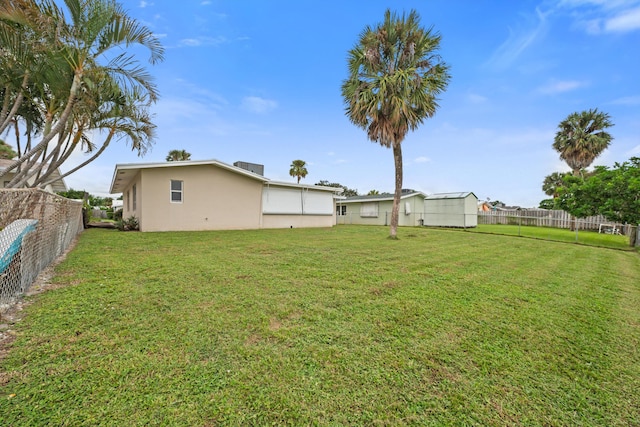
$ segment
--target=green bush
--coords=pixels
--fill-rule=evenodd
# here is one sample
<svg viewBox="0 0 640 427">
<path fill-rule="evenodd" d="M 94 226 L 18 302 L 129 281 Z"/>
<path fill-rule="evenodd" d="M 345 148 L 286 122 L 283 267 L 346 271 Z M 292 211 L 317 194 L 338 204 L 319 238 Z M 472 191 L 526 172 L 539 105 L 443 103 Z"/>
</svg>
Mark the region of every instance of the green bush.
<svg viewBox="0 0 640 427">
<path fill-rule="evenodd" d="M 139 223 L 138 219 L 134 216 L 132 216 L 127 219 L 118 221 L 116 225 L 117 229 L 121 231 L 138 231 L 139 229 Z"/>
</svg>

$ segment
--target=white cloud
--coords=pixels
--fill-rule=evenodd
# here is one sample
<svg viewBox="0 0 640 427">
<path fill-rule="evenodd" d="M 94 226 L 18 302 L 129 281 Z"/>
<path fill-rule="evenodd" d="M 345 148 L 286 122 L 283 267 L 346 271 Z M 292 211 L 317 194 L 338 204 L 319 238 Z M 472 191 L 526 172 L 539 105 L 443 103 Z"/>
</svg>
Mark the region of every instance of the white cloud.
<svg viewBox="0 0 640 427">
<path fill-rule="evenodd" d="M 629 96 L 616 99 L 610 102 L 610 104 L 623 105 L 640 105 L 640 95 L 636 96 Z"/>
<path fill-rule="evenodd" d="M 548 26 L 547 19 L 547 14 L 536 8 L 535 15 L 527 18 L 534 23 L 529 25 L 527 28 L 516 31 L 509 29 L 510 33 L 508 38 L 502 45 L 498 47 L 489 60 L 486 65 L 502 69 L 508 67 L 528 48 L 538 39 L 545 34 Z"/>
<path fill-rule="evenodd" d="M 218 46 L 229 41 L 223 36 L 216 37 L 206 37 L 186 38 L 181 40 L 178 47 L 189 47 L 212 46 Z"/>
<path fill-rule="evenodd" d="M 563 0 L 558 3 L 559 7 L 569 10 L 574 23 L 575 27 L 580 28 L 590 34 L 597 34 L 619 32 L 628 32 L 636 30 L 640 30 L 640 9 L 638 0 Z"/>
<path fill-rule="evenodd" d="M 626 155 L 630 157 L 635 156 L 640 156 L 640 145 L 637 145 L 627 152 Z"/>
<path fill-rule="evenodd" d="M 633 9 L 624 11 L 613 17 L 605 22 L 604 26 L 604 30 L 608 32 L 626 32 L 640 29 L 640 7 Z"/>
<path fill-rule="evenodd" d="M 277 108 L 278 105 L 276 101 L 253 96 L 249 96 L 242 99 L 241 107 L 245 110 L 254 113 L 260 114 L 264 114 L 272 111 Z"/>
<path fill-rule="evenodd" d="M 487 98 L 481 95 L 472 93 L 468 95 L 468 97 L 469 101 L 474 104 L 478 104 L 483 103 L 487 101 Z"/>
<path fill-rule="evenodd" d="M 146 0 L 141 0 L 139 4 L 140 9 L 141 8 L 145 8 L 149 6 L 153 6 L 154 4 L 150 2 L 144 1 Z"/>
<path fill-rule="evenodd" d="M 553 81 L 539 88 L 538 87 L 538 92 L 545 94 L 555 94 L 567 92 L 578 89 L 587 85 L 587 83 L 574 80 L 567 80 L 563 81 Z"/>
<path fill-rule="evenodd" d="M 414 159 L 415 164 L 416 163 L 426 163 L 431 161 L 431 159 L 425 156 L 421 156 Z"/>
</svg>

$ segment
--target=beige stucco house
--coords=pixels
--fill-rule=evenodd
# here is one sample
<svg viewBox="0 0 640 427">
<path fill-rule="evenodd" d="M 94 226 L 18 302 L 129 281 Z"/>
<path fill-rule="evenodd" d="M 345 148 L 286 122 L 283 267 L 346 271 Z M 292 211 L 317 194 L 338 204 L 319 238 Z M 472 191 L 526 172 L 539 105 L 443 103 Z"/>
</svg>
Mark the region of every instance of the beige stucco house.
<svg viewBox="0 0 640 427">
<path fill-rule="evenodd" d="M 365 196 L 357 196 L 351 197 L 338 201 L 336 208 L 337 217 L 338 224 L 388 225 L 390 224 L 394 194 L 385 193 L 385 194 Z M 399 215 L 398 226 L 416 226 L 421 225 L 424 218 L 424 202 L 426 194 L 418 191 L 410 190 L 403 190 L 399 211 Z"/>
<path fill-rule="evenodd" d="M 134 216 L 138 219 L 141 231 L 169 231 L 317 227 L 330 227 L 336 224 L 335 199 L 342 189 L 328 187 L 272 181 L 259 174 L 238 166 L 233 166 L 217 160 L 124 164 L 116 165 L 109 193 L 123 193 L 123 218 Z"/>
</svg>

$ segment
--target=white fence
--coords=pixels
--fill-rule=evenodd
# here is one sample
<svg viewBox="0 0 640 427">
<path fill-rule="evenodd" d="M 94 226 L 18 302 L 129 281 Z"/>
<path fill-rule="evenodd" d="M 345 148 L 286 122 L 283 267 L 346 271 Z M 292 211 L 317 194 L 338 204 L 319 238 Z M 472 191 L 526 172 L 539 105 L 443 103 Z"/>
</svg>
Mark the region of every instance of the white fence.
<svg viewBox="0 0 640 427">
<path fill-rule="evenodd" d="M 577 219 L 564 211 L 558 210 L 528 209 L 521 210 L 511 210 L 480 212 L 478 214 L 478 224 L 491 224 L 520 225 L 575 229 L 576 225 L 578 229 L 585 230 L 600 231 L 614 229 L 621 234 L 628 235 L 633 227 L 627 224 L 614 223 L 600 215 Z"/>
</svg>

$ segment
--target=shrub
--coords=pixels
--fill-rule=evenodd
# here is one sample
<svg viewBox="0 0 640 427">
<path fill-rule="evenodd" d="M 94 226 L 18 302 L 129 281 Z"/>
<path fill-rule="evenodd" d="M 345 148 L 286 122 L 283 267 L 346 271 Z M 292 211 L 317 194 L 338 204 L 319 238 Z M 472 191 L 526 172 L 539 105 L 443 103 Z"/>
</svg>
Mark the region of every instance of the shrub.
<svg viewBox="0 0 640 427">
<path fill-rule="evenodd" d="M 137 218 L 134 216 L 132 216 L 127 219 L 121 220 L 117 222 L 116 226 L 118 230 L 123 231 L 138 231 L 139 229 L 139 222 Z"/>
</svg>

